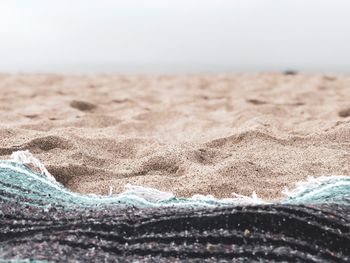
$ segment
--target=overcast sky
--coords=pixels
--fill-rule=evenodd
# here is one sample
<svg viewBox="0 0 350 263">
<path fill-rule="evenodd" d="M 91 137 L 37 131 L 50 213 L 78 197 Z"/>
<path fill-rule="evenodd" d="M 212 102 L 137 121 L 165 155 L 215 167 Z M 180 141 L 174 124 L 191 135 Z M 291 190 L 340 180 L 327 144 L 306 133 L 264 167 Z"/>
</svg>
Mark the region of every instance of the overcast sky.
<svg viewBox="0 0 350 263">
<path fill-rule="evenodd" d="M 288 69 L 318 72 L 350 72 L 350 1 L 346 0 L 123 0 L 0 0 L 0 72 L 58 72 L 87 73 L 91 72 L 124 73 L 165 73 L 282 71 Z"/>
</svg>

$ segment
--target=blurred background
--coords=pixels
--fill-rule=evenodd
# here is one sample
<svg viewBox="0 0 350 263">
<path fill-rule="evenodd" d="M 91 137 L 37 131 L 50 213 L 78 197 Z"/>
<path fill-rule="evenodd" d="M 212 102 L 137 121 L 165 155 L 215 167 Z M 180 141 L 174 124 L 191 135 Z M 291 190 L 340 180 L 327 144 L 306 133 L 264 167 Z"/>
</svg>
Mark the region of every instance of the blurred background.
<svg viewBox="0 0 350 263">
<path fill-rule="evenodd" d="M 0 0 L 0 72 L 5 73 L 174 73 L 201 73 L 279 71 L 291 70 L 308 72 L 349 73 L 350 65 L 350 2 L 346 0 L 209 0 L 124 0 L 60 0 L 56 1 L 40 0 Z"/>
</svg>

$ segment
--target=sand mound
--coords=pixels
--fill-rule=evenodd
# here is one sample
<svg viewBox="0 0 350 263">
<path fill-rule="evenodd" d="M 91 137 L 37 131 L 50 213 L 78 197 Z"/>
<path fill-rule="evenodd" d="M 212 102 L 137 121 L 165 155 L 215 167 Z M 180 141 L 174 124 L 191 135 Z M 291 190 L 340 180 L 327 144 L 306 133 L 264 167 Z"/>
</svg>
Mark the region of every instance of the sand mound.
<svg viewBox="0 0 350 263">
<path fill-rule="evenodd" d="M 47 166 L 49 171 L 62 183 L 77 192 L 107 194 L 111 185 L 119 193 L 127 182 L 173 192 L 180 196 L 190 196 L 197 193 L 212 194 L 217 197 L 228 197 L 233 192 L 249 196 L 254 190 L 261 198 L 272 199 L 279 198 L 284 187 L 293 187 L 294 183 L 310 176 L 350 174 L 350 77 L 342 76 L 257 74 L 253 75 L 185 76 L 172 77 L 168 76 L 106 76 L 4 75 L 0 76 L 0 158 L 7 158 L 13 151 L 29 149 Z"/>
</svg>

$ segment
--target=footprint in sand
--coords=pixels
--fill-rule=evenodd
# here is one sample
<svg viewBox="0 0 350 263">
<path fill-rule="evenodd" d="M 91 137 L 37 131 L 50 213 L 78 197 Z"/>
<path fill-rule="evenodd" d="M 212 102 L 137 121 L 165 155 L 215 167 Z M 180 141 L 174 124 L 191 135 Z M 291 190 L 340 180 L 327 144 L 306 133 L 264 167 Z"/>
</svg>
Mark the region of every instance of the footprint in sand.
<svg viewBox="0 0 350 263">
<path fill-rule="evenodd" d="M 81 111 L 91 111 L 97 108 L 98 107 L 94 104 L 88 102 L 82 101 L 74 100 L 70 102 L 70 106 L 73 108 L 77 109 Z"/>
<path fill-rule="evenodd" d="M 345 108 L 345 109 L 339 111 L 338 114 L 339 116 L 343 118 L 350 117 L 350 106 L 349 108 Z"/>
</svg>

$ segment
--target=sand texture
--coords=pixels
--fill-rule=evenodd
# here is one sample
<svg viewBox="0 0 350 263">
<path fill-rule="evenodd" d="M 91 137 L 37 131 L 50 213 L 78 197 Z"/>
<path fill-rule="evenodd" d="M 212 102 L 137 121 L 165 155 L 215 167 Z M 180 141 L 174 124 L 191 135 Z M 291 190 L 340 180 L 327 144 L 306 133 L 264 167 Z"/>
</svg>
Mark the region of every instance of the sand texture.
<svg viewBox="0 0 350 263">
<path fill-rule="evenodd" d="M 14 151 L 28 149 L 45 164 L 56 179 L 72 190 L 83 193 L 107 194 L 111 185 L 115 192 L 121 192 L 127 183 L 151 187 L 188 197 L 194 194 L 211 194 L 217 197 L 230 197 L 233 192 L 249 196 L 254 191 L 261 197 L 269 200 L 279 198 L 284 187 L 293 188 L 294 183 L 305 179 L 309 176 L 334 175 L 350 175 L 350 76 L 290 75 L 267 74 L 200 76 L 116 76 L 0 75 L 0 157 L 5 160 Z"/>
</svg>

